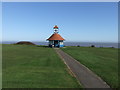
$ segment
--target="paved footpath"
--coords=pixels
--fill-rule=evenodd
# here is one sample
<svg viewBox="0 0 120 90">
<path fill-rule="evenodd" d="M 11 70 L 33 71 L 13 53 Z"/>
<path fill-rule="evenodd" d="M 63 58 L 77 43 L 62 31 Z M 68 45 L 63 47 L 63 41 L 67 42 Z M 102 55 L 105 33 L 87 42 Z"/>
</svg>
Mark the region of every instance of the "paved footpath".
<svg viewBox="0 0 120 90">
<path fill-rule="evenodd" d="M 103 80 L 91 71 L 86 67 L 73 58 L 69 55 L 58 48 L 55 48 L 55 50 L 57 53 L 62 59 L 67 66 L 70 70 L 75 76 L 80 83 L 85 87 L 83 88 L 110 88 Z"/>
</svg>

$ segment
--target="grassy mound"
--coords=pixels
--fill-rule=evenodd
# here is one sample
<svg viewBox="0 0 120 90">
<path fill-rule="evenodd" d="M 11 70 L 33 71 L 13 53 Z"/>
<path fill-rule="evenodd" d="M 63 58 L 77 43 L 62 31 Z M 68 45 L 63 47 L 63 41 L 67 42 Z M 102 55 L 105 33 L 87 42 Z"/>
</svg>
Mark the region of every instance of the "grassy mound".
<svg viewBox="0 0 120 90">
<path fill-rule="evenodd" d="M 22 44 L 27 45 L 36 45 L 34 43 L 27 41 L 19 41 L 21 42 L 17 42 L 16 45 L 24 45 Z"/>
</svg>

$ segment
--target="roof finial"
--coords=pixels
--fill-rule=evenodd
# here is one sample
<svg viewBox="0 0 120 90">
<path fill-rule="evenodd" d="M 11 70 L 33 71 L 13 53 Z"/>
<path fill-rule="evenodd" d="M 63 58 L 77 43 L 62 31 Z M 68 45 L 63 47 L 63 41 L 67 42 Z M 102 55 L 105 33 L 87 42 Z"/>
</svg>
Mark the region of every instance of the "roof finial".
<svg viewBox="0 0 120 90">
<path fill-rule="evenodd" d="M 54 33 L 58 33 L 58 29 L 59 29 L 57 25 L 55 25 L 53 29 L 54 29 Z"/>
</svg>

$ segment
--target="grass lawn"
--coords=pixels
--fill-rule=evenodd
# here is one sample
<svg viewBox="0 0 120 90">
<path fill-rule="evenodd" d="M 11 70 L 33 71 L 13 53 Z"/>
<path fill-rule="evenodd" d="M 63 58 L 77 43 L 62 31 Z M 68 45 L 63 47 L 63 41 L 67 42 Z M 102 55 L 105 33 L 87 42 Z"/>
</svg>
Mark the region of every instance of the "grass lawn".
<svg viewBox="0 0 120 90">
<path fill-rule="evenodd" d="M 51 48 L 39 47 L 35 46 L 21 45 L 3 45 L 3 51 L 2 49 L 3 57 L 2 65 L 3 69 L 3 79 L 2 84 L 3 88 L 77 88 L 81 87 L 78 83 L 75 77 L 71 76 L 68 71 L 66 66 L 63 62 L 58 56 L 55 51 Z"/>
<path fill-rule="evenodd" d="M 84 47 L 71 47 L 73 46 L 64 48 L 61 49 L 70 55 L 81 63 L 88 67 L 90 69 L 103 79 L 105 81 L 113 88 L 117 88 L 118 86 L 118 49 L 112 48 L 100 48 Z"/>
</svg>

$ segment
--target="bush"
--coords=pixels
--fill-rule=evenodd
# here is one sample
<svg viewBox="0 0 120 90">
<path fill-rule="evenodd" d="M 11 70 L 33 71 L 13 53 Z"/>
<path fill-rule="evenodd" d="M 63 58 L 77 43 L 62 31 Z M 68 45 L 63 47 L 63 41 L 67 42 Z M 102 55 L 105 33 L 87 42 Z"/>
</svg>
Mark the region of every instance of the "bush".
<svg viewBox="0 0 120 90">
<path fill-rule="evenodd" d="M 113 48 L 115 47 L 110 47 Z"/>
<path fill-rule="evenodd" d="M 95 45 L 91 45 L 91 47 L 95 47 Z"/>
</svg>

